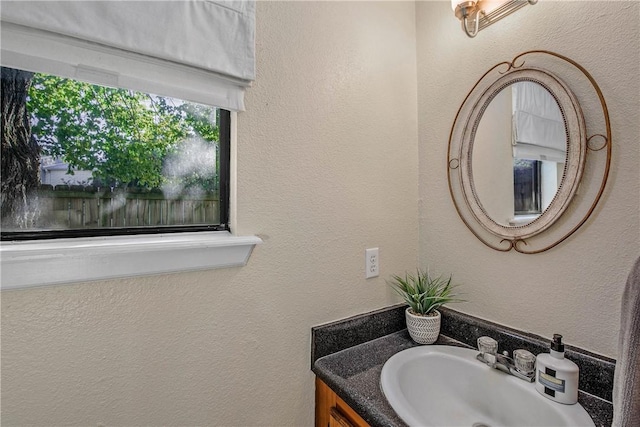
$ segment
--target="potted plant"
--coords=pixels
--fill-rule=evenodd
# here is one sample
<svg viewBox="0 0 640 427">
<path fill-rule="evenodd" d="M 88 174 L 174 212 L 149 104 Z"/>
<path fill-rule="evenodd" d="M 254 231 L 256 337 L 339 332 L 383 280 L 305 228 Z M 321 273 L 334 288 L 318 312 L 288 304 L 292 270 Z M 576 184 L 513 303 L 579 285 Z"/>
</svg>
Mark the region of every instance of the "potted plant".
<svg viewBox="0 0 640 427">
<path fill-rule="evenodd" d="M 387 282 L 405 301 L 409 305 L 405 312 L 407 328 L 412 339 L 416 342 L 422 344 L 431 344 L 436 341 L 440 331 L 441 315 L 438 308 L 448 303 L 461 301 L 454 292 L 457 285 L 452 284 L 452 275 L 447 278 L 442 276 L 432 277 L 428 271 L 417 270 L 416 276 L 405 272 L 404 277 L 396 275 L 392 276 L 392 280 Z"/>
</svg>

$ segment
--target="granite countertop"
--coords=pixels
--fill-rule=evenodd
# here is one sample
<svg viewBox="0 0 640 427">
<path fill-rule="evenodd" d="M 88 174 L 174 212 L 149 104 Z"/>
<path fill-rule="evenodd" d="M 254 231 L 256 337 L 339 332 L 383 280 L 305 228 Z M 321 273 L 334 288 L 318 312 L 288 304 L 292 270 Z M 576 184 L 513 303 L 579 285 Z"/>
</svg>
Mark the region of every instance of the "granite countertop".
<svg viewBox="0 0 640 427">
<path fill-rule="evenodd" d="M 389 427 L 407 426 L 395 413 L 384 396 L 379 385 L 382 367 L 387 360 L 396 353 L 418 345 L 411 340 L 406 329 L 404 329 L 375 339 L 361 343 L 319 358 L 313 362 L 312 371 L 372 426 Z M 612 404 L 605 400 L 580 391 L 579 396 L 579 402 L 588 411 L 597 427 L 610 427 L 612 416 Z M 472 348 L 465 344 L 441 334 L 435 344 L 444 345 L 451 345 Z"/>
</svg>

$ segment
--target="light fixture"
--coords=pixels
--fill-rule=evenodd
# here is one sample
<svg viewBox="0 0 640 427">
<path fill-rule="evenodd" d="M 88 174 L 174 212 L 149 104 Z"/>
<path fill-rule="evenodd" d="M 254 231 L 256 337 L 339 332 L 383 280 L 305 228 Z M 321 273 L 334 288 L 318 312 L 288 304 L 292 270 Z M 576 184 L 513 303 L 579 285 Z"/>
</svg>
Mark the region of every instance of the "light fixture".
<svg viewBox="0 0 640 427">
<path fill-rule="evenodd" d="M 539 0 L 512 0 L 502 1 L 480 0 L 451 0 L 451 5 L 456 17 L 461 20 L 463 31 L 470 37 L 475 37 L 479 31 L 528 4 L 534 5 Z"/>
</svg>

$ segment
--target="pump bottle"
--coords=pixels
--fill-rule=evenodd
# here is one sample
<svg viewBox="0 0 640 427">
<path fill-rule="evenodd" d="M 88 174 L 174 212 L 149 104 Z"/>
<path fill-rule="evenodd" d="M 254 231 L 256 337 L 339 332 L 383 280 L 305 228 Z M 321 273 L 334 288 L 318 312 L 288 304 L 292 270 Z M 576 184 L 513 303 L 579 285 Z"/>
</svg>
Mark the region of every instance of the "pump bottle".
<svg viewBox="0 0 640 427">
<path fill-rule="evenodd" d="M 544 396 L 550 399 L 563 404 L 573 404 L 577 403 L 578 397 L 578 387 L 579 369 L 577 365 L 564 357 L 564 346 L 562 342 L 562 335 L 554 333 L 550 353 L 542 353 L 537 356 L 536 365 L 536 381 L 535 386 L 537 391 Z"/>
</svg>

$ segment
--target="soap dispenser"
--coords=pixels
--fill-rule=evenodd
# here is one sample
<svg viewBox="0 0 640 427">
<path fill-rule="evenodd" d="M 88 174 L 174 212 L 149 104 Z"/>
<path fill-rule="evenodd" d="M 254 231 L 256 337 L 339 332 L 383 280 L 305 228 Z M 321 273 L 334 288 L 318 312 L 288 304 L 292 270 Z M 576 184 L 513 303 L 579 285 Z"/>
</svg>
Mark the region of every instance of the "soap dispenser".
<svg viewBox="0 0 640 427">
<path fill-rule="evenodd" d="M 537 374 L 535 386 L 537 391 L 547 398 L 563 404 L 573 404 L 577 403 L 578 397 L 578 383 L 579 369 L 577 365 L 564 357 L 564 346 L 562 342 L 562 335 L 554 333 L 550 353 L 542 353 L 537 356 L 536 363 Z"/>
</svg>

